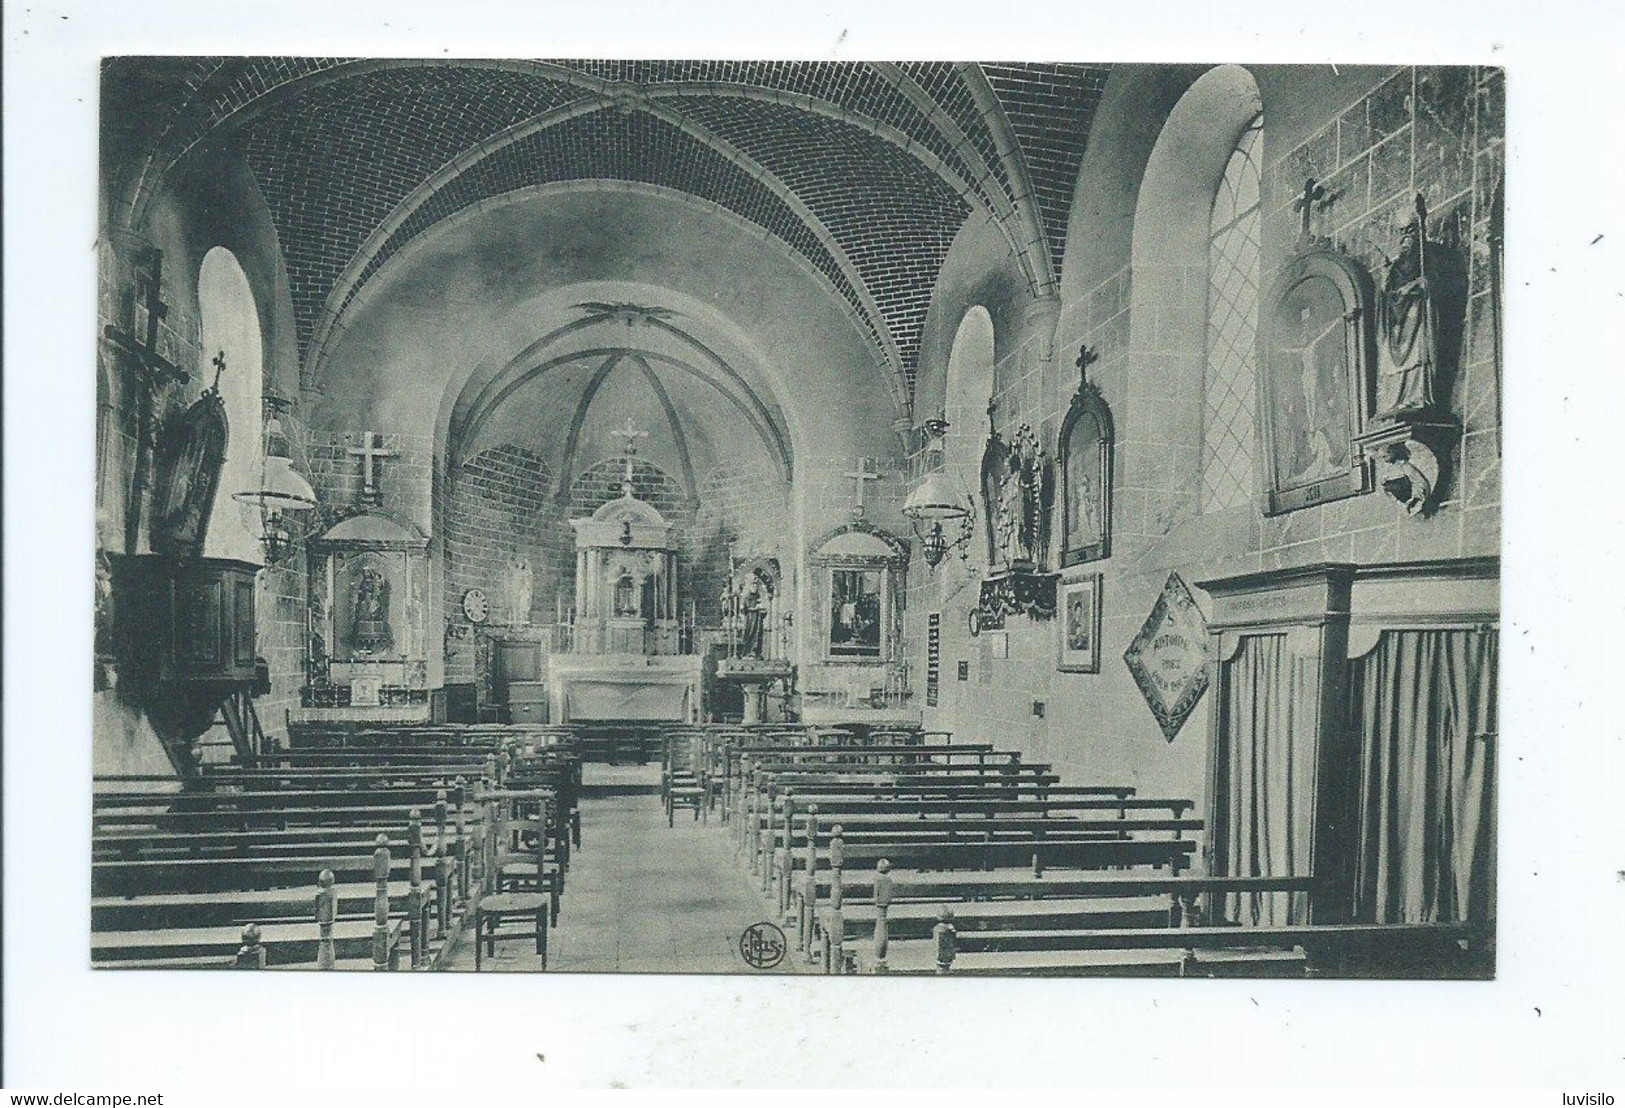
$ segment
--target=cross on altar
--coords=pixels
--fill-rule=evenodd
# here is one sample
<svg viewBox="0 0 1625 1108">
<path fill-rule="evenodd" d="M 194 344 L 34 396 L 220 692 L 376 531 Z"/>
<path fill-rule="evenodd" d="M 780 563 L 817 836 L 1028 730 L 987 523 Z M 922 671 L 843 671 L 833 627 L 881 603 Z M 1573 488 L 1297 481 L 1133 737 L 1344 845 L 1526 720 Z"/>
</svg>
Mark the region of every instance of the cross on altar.
<svg viewBox="0 0 1625 1108">
<path fill-rule="evenodd" d="M 137 294 L 131 313 L 133 326 L 128 330 L 109 323 L 104 335 L 125 358 L 125 365 L 136 387 L 138 425 L 135 460 L 129 507 L 126 513 L 126 550 L 135 551 L 139 539 L 143 494 L 148 485 L 148 473 L 153 423 L 152 403 L 154 394 L 162 385 L 187 382 L 190 374 L 159 353 L 160 324 L 167 315 L 168 307 L 161 299 L 161 251 L 153 249 L 142 253 L 136 277 Z"/>
<path fill-rule="evenodd" d="M 636 440 L 649 437 L 649 433 L 637 428 L 631 416 L 628 416 L 622 429 L 612 433 L 615 437 L 625 439 L 624 447 L 625 457 L 623 480 L 623 494 L 629 498 L 634 497 L 633 486 L 633 459 L 637 451 Z"/>
<path fill-rule="evenodd" d="M 613 433 L 615 437 L 625 439 L 625 452 L 629 455 L 635 455 L 637 450 L 636 444 L 638 439 L 649 438 L 649 433 L 637 428 L 632 418 L 628 416 L 622 429 Z"/>
<path fill-rule="evenodd" d="M 381 433 L 367 431 L 361 433 L 362 445 L 348 449 L 348 455 L 362 458 L 363 498 L 375 503 L 381 501 L 381 493 L 378 485 L 377 462 L 384 458 L 395 456 L 397 452 L 384 449 L 380 441 Z"/>
<path fill-rule="evenodd" d="M 854 471 L 842 475 L 854 481 L 854 500 L 852 511 L 854 519 L 861 519 L 865 513 L 865 500 L 866 482 L 878 480 L 880 475 L 870 468 L 870 459 L 859 459 L 858 468 Z"/>
</svg>

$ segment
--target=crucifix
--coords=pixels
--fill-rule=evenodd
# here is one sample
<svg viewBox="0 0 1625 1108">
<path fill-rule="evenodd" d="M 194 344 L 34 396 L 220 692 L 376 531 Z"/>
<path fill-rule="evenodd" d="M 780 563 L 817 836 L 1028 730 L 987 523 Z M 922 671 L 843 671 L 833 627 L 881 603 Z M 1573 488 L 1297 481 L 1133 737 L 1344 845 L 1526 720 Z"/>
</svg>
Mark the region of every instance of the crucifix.
<svg viewBox="0 0 1625 1108">
<path fill-rule="evenodd" d="M 1327 190 L 1312 177 L 1305 180 L 1303 195 L 1293 201 L 1293 209 L 1301 214 L 1300 242 L 1308 242 L 1311 238 L 1311 223 L 1313 212 L 1318 205 L 1323 207 L 1328 199 Z"/>
<path fill-rule="evenodd" d="M 161 299 L 161 251 L 152 249 L 143 252 L 137 263 L 136 294 L 131 307 L 132 326 L 127 330 L 110 323 L 105 330 L 106 337 L 124 357 L 124 363 L 137 389 L 138 421 L 135 462 L 125 526 L 125 551 L 133 553 L 138 544 L 144 494 L 149 484 L 148 472 L 153 431 L 153 398 L 158 389 L 167 384 L 187 382 L 189 374 L 159 353 L 160 324 L 167 314 L 168 306 Z"/>
<path fill-rule="evenodd" d="M 870 467 L 870 459 L 860 458 L 856 470 L 842 475 L 854 481 L 854 502 L 852 508 L 852 512 L 854 520 L 861 520 L 865 513 L 866 482 L 878 480 L 880 475 Z"/>
<path fill-rule="evenodd" d="M 361 433 L 362 444 L 360 447 L 352 447 L 346 452 L 351 456 L 359 457 L 362 461 L 362 473 L 363 479 L 362 500 L 377 504 L 381 502 L 381 492 L 378 482 L 377 462 L 382 459 L 395 456 L 397 452 L 384 449 L 381 442 L 381 433 L 365 431 Z"/>
</svg>

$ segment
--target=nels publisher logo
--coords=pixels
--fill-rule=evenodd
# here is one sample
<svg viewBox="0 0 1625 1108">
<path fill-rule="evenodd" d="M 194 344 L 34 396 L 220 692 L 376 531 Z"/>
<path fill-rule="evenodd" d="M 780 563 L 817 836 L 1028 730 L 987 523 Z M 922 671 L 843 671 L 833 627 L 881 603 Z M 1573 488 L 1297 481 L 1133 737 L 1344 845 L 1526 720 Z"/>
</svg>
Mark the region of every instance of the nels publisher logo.
<svg viewBox="0 0 1625 1108">
<path fill-rule="evenodd" d="M 758 969 L 772 969 L 783 961 L 787 948 L 786 936 L 780 928 L 771 922 L 756 923 L 745 930 L 740 939 L 739 948 L 741 955 L 748 965 Z"/>
</svg>

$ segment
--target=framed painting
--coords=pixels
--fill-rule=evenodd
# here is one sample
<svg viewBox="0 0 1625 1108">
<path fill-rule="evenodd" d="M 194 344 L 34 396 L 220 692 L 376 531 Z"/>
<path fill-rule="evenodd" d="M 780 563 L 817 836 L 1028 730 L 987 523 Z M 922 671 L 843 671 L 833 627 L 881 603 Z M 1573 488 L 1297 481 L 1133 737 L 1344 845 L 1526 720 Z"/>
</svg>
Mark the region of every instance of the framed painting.
<svg viewBox="0 0 1625 1108">
<path fill-rule="evenodd" d="M 837 658 L 879 660 L 881 656 L 881 634 L 883 607 L 883 583 L 881 571 L 874 569 L 840 568 L 831 572 L 831 607 L 829 625 L 828 655 Z"/>
<path fill-rule="evenodd" d="M 1359 263 L 1334 250 L 1323 247 L 1303 250 L 1281 269 L 1266 299 L 1261 320 L 1258 406 L 1262 422 L 1267 513 L 1272 515 L 1371 491 L 1370 469 L 1354 442 L 1369 418 L 1375 353 L 1370 276 Z"/>
<path fill-rule="evenodd" d="M 1062 482 L 1061 566 L 1067 566 L 1105 559 L 1110 556 L 1112 471 L 1114 428 L 1111 414 L 1097 386 L 1084 381 L 1075 396 L 1061 426 L 1058 445 Z"/>
<path fill-rule="evenodd" d="M 1058 669 L 1063 672 L 1096 673 L 1100 672 L 1100 644 L 1102 620 L 1101 599 L 1102 575 L 1096 574 L 1071 581 L 1063 581 L 1060 587 L 1059 654 Z"/>
<path fill-rule="evenodd" d="M 902 540 L 860 521 L 837 528 L 814 544 L 809 560 L 815 574 L 822 658 L 828 664 L 872 664 L 890 661 L 897 656 L 901 631 L 901 607 L 898 599 L 903 593 L 903 575 L 908 559 L 907 545 Z"/>
</svg>

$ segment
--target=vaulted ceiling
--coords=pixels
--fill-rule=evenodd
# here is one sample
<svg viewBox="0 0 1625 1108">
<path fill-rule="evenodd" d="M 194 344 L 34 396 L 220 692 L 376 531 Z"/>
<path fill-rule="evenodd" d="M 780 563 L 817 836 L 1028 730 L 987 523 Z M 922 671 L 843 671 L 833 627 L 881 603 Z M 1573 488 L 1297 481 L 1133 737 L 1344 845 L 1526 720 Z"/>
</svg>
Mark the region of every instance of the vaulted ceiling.
<svg viewBox="0 0 1625 1108">
<path fill-rule="evenodd" d="M 912 384 L 922 326 L 938 271 L 954 236 L 973 214 L 999 226 L 1035 295 L 1055 289 L 1074 182 L 1107 70 L 1101 66 L 922 62 L 844 62 L 405 60 L 310 58 L 115 59 L 104 92 L 105 150 L 117 221 L 138 226 L 155 191 L 201 151 L 227 144 L 244 155 L 269 206 L 285 256 L 302 356 L 309 371 L 362 286 L 402 248 L 436 224 L 485 200 L 539 185 L 586 180 L 630 181 L 670 188 L 710 201 L 763 228 L 797 252 L 848 305 L 872 342 L 876 361 L 906 387 Z"/>
</svg>

